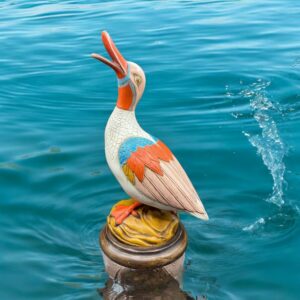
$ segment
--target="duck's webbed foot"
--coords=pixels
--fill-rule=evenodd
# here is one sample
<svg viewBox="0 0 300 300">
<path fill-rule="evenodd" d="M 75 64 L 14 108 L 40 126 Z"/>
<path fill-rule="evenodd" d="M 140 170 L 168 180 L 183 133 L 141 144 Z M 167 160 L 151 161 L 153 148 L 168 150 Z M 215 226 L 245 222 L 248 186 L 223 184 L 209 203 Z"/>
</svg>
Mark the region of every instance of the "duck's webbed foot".
<svg viewBox="0 0 300 300">
<path fill-rule="evenodd" d="M 133 210 L 143 204 L 135 200 L 135 202 L 134 203 L 128 206 L 124 205 L 117 205 L 113 210 L 111 213 L 111 214 L 115 219 L 116 224 L 118 225 L 122 224 L 122 223 L 130 214 L 135 215 L 137 214 L 135 210 Z"/>
</svg>

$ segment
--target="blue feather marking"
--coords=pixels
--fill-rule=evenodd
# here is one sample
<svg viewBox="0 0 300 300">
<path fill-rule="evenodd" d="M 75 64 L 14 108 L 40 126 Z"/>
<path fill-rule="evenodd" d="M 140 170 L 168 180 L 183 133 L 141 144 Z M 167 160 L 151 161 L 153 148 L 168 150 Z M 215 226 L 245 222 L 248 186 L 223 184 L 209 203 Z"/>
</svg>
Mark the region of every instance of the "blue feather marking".
<svg viewBox="0 0 300 300">
<path fill-rule="evenodd" d="M 151 136 L 154 140 L 156 143 L 160 140 L 159 139 L 152 135 Z"/>
<path fill-rule="evenodd" d="M 136 151 L 138 147 L 144 147 L 148 145 L 152 145 L 155 143 L 149 139 L 137 137 L 131 137 L 133 138 L 129 138 L 123 142 L 119 149 L 119 160 L 122 166 L 126 162 L 131 155 L 132 153 Z"/>
<path fill-rule="evenodd" d="M 130 78 L 130 66 L 128 63 L 127 74 L 124 78 L 120 79 L 119 78 L 117 79 L 118 83 L 118 85 L 119 87 L 124 86 L 129 82 Z"/>
</svg>

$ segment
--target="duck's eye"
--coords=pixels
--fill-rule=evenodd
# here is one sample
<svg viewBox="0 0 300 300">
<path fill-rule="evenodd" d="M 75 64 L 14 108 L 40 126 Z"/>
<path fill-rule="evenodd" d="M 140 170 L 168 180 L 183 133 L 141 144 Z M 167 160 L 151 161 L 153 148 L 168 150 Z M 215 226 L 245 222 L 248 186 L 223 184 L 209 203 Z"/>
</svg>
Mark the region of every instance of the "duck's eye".
<svg viewBox="0 0 300 300">
<path fill-rule="evenodd" d="M 139 87 L 142 82 L 142 80 L 141 76 L 137 74 L 133 74 L 134 76 L 134 80 L 137 86 Z"/>
</svg>

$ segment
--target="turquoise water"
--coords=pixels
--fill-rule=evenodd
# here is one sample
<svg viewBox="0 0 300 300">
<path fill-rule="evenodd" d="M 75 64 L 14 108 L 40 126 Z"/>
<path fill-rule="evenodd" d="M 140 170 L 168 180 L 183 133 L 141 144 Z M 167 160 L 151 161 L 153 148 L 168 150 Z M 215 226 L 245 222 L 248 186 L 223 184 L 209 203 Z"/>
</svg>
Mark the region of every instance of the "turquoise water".
<svg viewBox="0 0 300 300">
<path fill-rule="evenodd" d="M 183 289 L 194 297 L 204 295 L 211 299 L 299 299 L 300 265 L 299 185 L 300 168 L 300 94 L 299 90 L 300 54 L 299 22 L 300 6 L 299 1 L 199 1 L 174 1 L 170 2 L 148 1 L 11 1 L 0 3 L 0 90 L 0 194 L 0 258 L 0 299 L 100 299 L 97 289 L 103 287 L 107 279 L 98 245 L 98 234 L 113 203 L 126 196 L 108 169 L 104 156 L 103 136 L 105 124 L 114 106 L 117 91 L 115 76 L 110 69 L 89 57 L 91 52 L 105 53 L 100 40 L 100 30 L 108 30 L 125 57 L 141 65 L 147 76 L 146 92 L 138 107 L 138 119 L 145 129 L 169 145 L 189 174 L 204 203 L 210 218 L 206 223 L 185 214 L 181 216 L 189 235 Z"/>
</svg>

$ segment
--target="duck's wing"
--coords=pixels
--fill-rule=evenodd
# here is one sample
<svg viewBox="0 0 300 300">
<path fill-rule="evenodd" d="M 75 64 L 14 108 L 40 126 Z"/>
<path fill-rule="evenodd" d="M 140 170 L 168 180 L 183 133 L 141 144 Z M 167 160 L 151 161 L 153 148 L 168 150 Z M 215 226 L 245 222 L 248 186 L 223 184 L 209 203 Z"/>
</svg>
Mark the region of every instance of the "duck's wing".
<svg viewBox="0 0 300 300">
<path fill-rule="evenodd" d="M 186 211 L 202 219 L 208 219 L 208 216 L 200 199 L 191 182 L 180 164 L 176 158 L 165 144 L 158 140 L 151 141 L 150 139 L 133 137 L 124 141 L 119 150 L 119 158 L 124 173 L 130 182 L 142 193 L 155 202 L 158 202 L 176 210 L 181 210 Z"/>
</svg>

